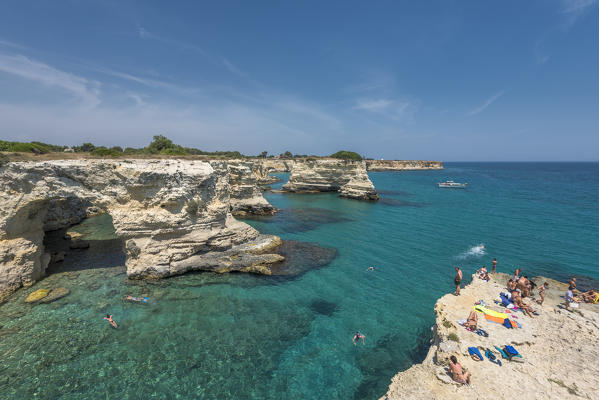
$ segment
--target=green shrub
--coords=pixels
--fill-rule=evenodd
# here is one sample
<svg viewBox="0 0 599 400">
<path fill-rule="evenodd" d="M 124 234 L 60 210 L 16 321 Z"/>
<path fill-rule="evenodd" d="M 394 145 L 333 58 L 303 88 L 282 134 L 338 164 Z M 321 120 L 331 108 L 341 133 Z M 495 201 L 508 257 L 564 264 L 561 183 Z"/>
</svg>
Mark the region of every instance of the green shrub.
<svg viewBox="0 0 599 400">
<path fill-rule="evenodd" d="M 458 335 L 455 333 L 453 332 L 448 335 L 448 339 L 456 342 L 460 342 Z"/>
<path fill-rule="evenodd" d="M 91 153 L 92 155 L 104 157 L 117 157 L 122 155 L 122 153 L 120 152 L 114 151 L 113 149 L 109 149 L 103 146 L 98 146 L 100 147 L 95 147 L 95 148 Z"/>
<path fill-rule="evenodd" d="M 343 151 L 343 150 L 335 153 L 330 156 L 330 157 L 339 159 L 350 160 L 358 161 L 362 160 L 362 157 L 357 153 L 349 151 Z"/>
<path fill-rule="evenodd" d="M 33 153 L 38 154 L 43 154 L 48 153 L 52 151 L 62 151 L 64 148 L 64 146 L 59 146 L 49 145 L 39 142 L 32 142 L 28 143 L 22 142 L 14 142 L 4 141 L 0 140 L 0 151 L 17 152 Z"/>
<path fill-rule="evenodd" d="M 443 325 L 445 328 L 449 328 L 453 327 L 453 324 L 450 322 L 446 320 L 443 321 Z"/>
<path fill-rule="evenodd" d="M 2 153 L 0 153 L 0 167 L 2 167 L 9 163 L 9 157 Z"/>
</svg>

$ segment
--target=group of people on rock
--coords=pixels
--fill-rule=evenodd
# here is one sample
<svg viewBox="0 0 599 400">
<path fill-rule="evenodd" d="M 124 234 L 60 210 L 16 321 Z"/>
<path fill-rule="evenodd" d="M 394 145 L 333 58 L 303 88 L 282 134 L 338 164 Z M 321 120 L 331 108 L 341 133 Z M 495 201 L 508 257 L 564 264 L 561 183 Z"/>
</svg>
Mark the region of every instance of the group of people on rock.
<svg viewBox="0 0 599 400">
<path fill-rule="evenodd" d="M 565 305 L 568 310 L 575 304 L 578 306 L 577 304 L 582 302 L 591 303 L 599 303 L 599 291 L 592 289 L 585 292 L 581 292 L 577 290 L 576 285 L 576 278 L 571 278 L 568 289 L 565 295 Z"/>
</svg>

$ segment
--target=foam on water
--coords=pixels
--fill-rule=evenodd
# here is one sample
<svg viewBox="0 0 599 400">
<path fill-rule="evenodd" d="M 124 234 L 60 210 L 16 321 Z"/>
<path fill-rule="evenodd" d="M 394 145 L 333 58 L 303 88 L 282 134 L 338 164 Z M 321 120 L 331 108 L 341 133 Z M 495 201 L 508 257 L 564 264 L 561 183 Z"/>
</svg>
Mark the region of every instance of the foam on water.
<svg viewBox="0 0 599 400">
<path fill-rule="evenodd" d="M 483 243 L 476 245 L 471 247 L 471 248 L 457 256 L 456 257 L 457 259 L 461 259 L 462 260 L 467 258 L 474 257 L 479 258 L 487 254 Z"/>
</svg>

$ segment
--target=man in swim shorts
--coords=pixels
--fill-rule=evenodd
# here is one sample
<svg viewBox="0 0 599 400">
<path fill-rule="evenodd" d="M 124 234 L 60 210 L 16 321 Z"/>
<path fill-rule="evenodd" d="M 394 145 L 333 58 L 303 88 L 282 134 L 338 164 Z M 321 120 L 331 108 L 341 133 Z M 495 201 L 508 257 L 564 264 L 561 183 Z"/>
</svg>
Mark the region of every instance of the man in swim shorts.
<svg viewBox="0 0 599 400">
<path fill-rule="evenodd" d="M 456 274 L 454 279 L 454 283 L 456 286 L 456 290 L 454 294 L 454 295 L 459 296 L 460 294 L 460 286 L 462 279 L 463 275 L 462 272 L 459 267 L 455 267 Z"/>
<path fill-rule="evenodd" d="M 492 272 L 490 273 L 495 274 L 496 272 L 497 261 L 495 257 L 492 262 Z"/>
</svg>

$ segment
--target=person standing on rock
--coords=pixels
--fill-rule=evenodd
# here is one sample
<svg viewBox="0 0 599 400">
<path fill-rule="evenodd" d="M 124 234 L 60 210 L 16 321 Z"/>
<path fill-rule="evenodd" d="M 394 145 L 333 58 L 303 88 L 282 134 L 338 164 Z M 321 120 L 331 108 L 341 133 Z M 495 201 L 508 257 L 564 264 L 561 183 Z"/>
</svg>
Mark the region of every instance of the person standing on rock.
<svg viewBox="0 0 599 400">
<path fill-rule="evenodd" d="M 454 295 L 459 296 L 460 294 L 460 286 L 463 276 L 461 269 L 459 267 L 455 267 L 456 274 L 454 279 L 454 283 L 456 286 L 456 290 L 454 294 Z"/>
<path fill-rule="evenodd" d="M 495 274 L 496 272 L 497 261 L 495 257 L 492 262 L 492 272 L 490 273 Z"/>
</svg>

